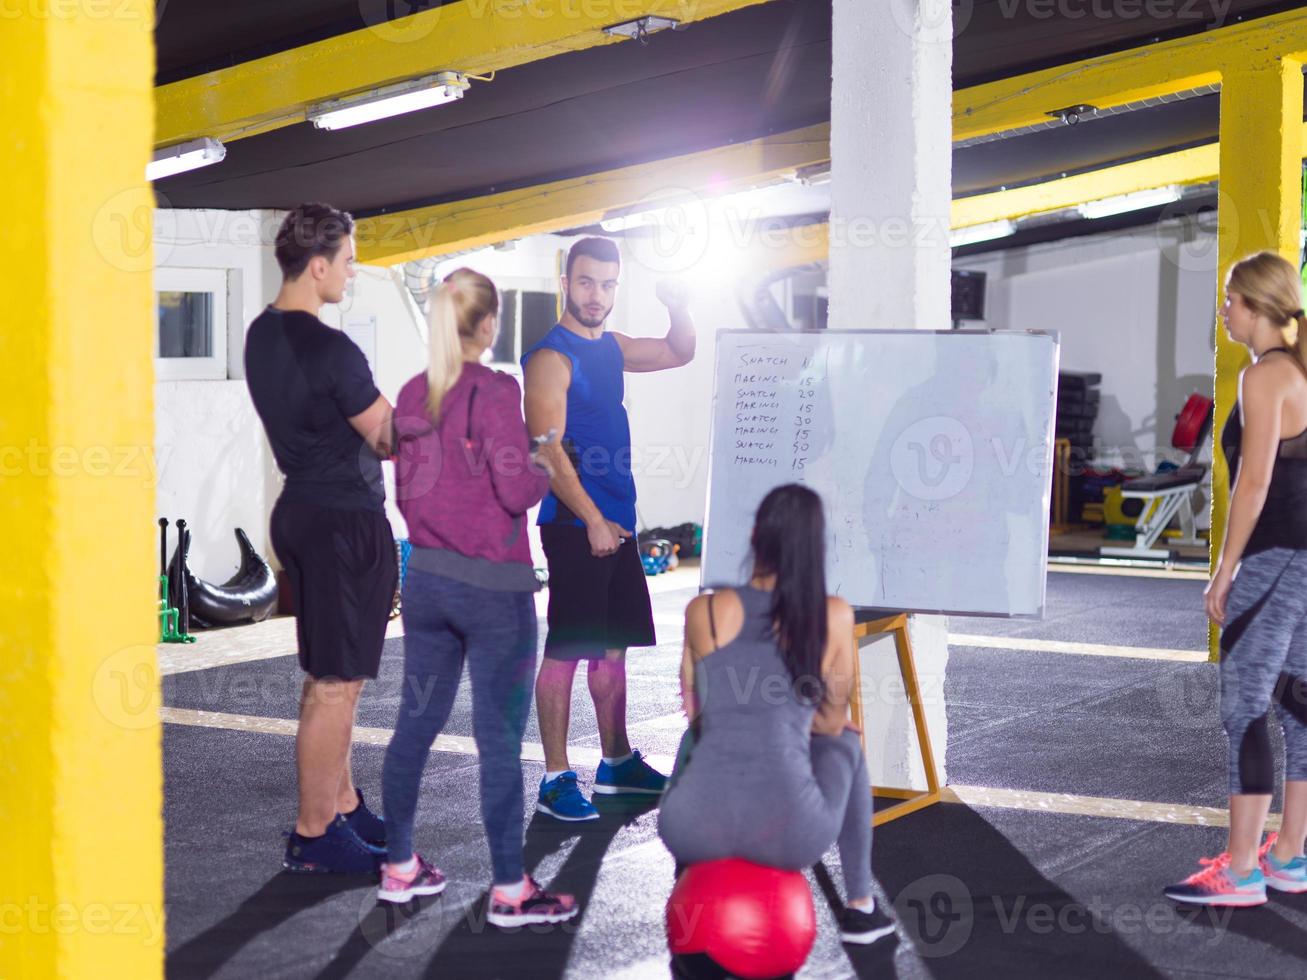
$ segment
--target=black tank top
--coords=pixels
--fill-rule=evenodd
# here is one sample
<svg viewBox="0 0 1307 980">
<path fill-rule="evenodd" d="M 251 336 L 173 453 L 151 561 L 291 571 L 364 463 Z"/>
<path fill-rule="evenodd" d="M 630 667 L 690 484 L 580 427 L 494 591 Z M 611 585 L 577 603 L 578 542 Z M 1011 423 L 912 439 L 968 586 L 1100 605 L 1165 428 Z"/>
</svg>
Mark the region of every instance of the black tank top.
<svg viewBox="0 0 1307 980">
<path fill-rule="evenodd" d="M 1264 505 L 1244 552 L 1245 556 L 1277 547 L 1307 549 L 1307 430 L 1296 436 L 1280 441 Z M 1242 434 L 1241 405 L 1237 403 L 1222 431 L 1221 446 L 1233 478 L 1238 476 Z M 1273 348 L 1265 354 L 1283 352 L 1297 361 L 1297 357 L 1284 348 Z"/>
</svg>

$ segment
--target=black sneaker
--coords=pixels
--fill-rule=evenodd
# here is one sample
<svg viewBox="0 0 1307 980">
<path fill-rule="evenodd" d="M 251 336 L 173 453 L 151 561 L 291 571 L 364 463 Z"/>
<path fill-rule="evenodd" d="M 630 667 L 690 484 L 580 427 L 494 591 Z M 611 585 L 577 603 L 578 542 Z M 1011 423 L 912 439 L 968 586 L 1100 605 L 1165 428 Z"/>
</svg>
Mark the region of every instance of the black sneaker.
<svg viewBox="0 0 1307 980">
<path fill-rule="evenodd" d="M 330 873 L 376 875 L 384 859 L 384 852 L 368 846 L 349 826 L 344 816 L 338 814 L 321 837 L 303 837 L 294 831 L 289 834 L 282 866 L 291 873 L 314 874 Z"/>
<path fill-rule="evenodd" d="M 386 829 L 384 820 L 370 811 L 366 805 L 362 792 L 356 788 L 358 800 L 358 805 L 353 811 L 344 815 L 351 829 L 368 844 L 374 847 L 384 849 L 386 845 Z"/>
<path fill-rule="evenodd" d="M 565 894 L 552 894 L 545 891 L 533 879 L 529 879 L 529 889 L 515 902 L 506 899 L 496 888 L 492 887 L 488 901 L 487 922 L 499 928 L 513 928 L 524 925 L 551 923 L 560 923 L 575 917 L 579 911 L 574 896 Z"/>
<path fill-rule="evenodd" d="M 839 923 L 842 942 L 861 945 L 869 945 L 884 937 L 893 934 L 895 930 L 894 920 L 882 911 L 878 902 L 869 913 L 852 907 L 846 906 L 840 917 Z"/>
</svg>

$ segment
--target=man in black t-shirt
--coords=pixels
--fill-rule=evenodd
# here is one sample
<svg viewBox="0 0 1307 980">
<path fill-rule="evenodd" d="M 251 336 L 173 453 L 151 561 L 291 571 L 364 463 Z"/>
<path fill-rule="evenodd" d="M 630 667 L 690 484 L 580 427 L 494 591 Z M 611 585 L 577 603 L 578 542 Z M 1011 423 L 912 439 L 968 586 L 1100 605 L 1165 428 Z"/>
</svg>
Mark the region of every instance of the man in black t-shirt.
<svg viewBox="0 0 1307 980">
<path fill-rule="evenodd" d="M 352 216 L 322 204 L 304 204 L 289 213 L 278 232 L 275 253 L 284 278 L 276 300 L 252 323 L 246 336 L 245 365 L 248 387 L 285 483 L 271 516 L 272 545 L 286 572 L 296 612 L 300 664 L 305 672 L 296 748 L 299 783 L 298 818 L 285 850 L 284 867 L 295 872 L 374 873 L 384 856 L 385 823 L 368 809 L 353 782 L 349 759 L 356 705 L 365 678 L 376 678 L 397 576 L 394 542 L 385 513 L 380 461 L 390 455 L 392 407 L 377 389 L 361 350 L 345 335 L 317 319 L 323 304 L 340 302 L 355 271 Z"/>
</svg>

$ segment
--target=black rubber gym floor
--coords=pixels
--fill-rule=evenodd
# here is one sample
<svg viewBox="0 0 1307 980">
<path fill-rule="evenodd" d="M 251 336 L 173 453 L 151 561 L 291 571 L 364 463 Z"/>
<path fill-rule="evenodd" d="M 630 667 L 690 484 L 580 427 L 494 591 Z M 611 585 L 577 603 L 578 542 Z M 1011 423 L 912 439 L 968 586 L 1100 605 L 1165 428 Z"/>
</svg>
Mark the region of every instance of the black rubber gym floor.
<svg viewBox="0 0 1307 980">
<path fill-rule="evenodd" d="M 499 933 L 482 920 L 489 864 L 479 819 L 476 759 L 464 753 L 434 753 L 428 765 L 414 839 L 450 878 L 445 895 L 399 910 L 378 908 L 369 880 L 293 877 L 279 873 L 282 838 L 294 817 L 293 741 L 284 736 L 168 724 L 164 736 L 168 975 L 174 977 L 656 978 L 669 976 L 661 913 L 672 882 L 672 862 L 656 836 L 654 812 L 618 809 L 581 829 L 526 815 L 527 864 L 540 879 L 577 894 L 585 909 L 577 924 L 547 932 Z M 819 939 L 800 977 L 1302 977 L 1307 970 L 1307 896 L 1276 897 L 1263 909 L 1203 912 L 1176 910 L 1158 890 L 1223 846 L 1223 829 L 1023 810 L 941 804 L 877 829 L 872 857 L 883 900 L 893 901 L 900 924 L 897 937 L 866 950 L 839 945 L 827 900 L 840 876 L 835 851 L 810 876 L 818 908 Z M 953 646 L 945 686 L 950 718 L 948 765 L 951 784 L 1111 797 L 1148 802 L 1224 806 L 1224 742 L 1216 712 L 1214 667 L 1198 664 Z M 1202 650 L 1201 582 L 1051 574 L 1046 622 L 951 619 L 951 632 Z M 299 673 L 291 656 L 167 677 L 166 705 L 272 718 L 294 718 Z M 680 636 L 660 626 L 660 648 L 632 653 L 630 711 L 633 742 L 650 754 L 671 755 L 681 732 L 676 676 Z M 400 641 L 390 641 L 383 675 L 362 699 L 360 724 L 390 729 L 398 707 Z M 382 747 L 355 745 L 356 778 L 371 801 L 378 798 Z M 580 681 L 574 703 L 572 744 L 596 748 L 593 714 Z M 692 591 L 654 596 L 658 621 L 673 621 Z M 470 701 L 464 688 L 446 731 L 471 736 Z M 526 761 L 523 786 L 530 800 L 544 767 Z"/>
</svg>

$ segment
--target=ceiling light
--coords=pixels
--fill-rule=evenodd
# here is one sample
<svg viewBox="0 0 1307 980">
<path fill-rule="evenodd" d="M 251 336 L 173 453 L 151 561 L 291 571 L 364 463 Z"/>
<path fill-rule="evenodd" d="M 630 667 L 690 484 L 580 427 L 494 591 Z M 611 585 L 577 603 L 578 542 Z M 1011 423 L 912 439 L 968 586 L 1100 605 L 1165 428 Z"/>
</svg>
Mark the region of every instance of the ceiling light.
<svg viewBox="0 0 1307 980">
<path fill-rule="evenodd" d="M 797 168 L 794 173 L 794 180 L 805 186 L 819 186 L 831 183 L 831 166 L 830 162 L 826 162 Z"/>
<path fill-rule="evenodd" d="M 634 20 L 603 28 L 603 32 L 608 35 L 625 37 L 639 40 L 643 44 L 647 43 L 648 36 L 667 29 L 678 30 L 684 29 L 678 20 L 655 16 L 646 16 Z"/>
<path fill-rule="evenodd" d="M 1078 104 L 1047 112 L 1044 114 L 1059 120 L 1066 125 L 1074 127 L 1082 118 L 1096 116 L 1099 111 L 1098 107 L 1088 104 Z"/>
<path fill-rule="evenodd" d="M 1104 198 L 1079 205 L 1078 210 L 1085 219 L 1096 219 L 1137 210 L 1169 204 L 1179 200 L 1182 195 L 1181 189 L 1174 185 L 1157 188 Z"/>
<path fill-rule="evenodd" d="M 950 233 L 950 246 L 954 248 L 1009 236 L 1015 232 L 1015 224 L 1009 219 L 956 229 Z"/>
<path fill-rule="evenodd" d="M 209 165 L 222 161 L 227 153 L 225 147 L 220 141 L 207 137 L 162 148 L 154 152 L 152 160 L 146 166 L 146 179 L 152 181 Z"/>
<path fill-rule="evenodd" d="M 437 74 L 377 88 L 363 93 L 327 101 L 311 106 L 306 116 L 320 129 L 335 130 L 437 106 L 461 99 L 468 86 L 466 76 L 456 72 L 446 71 Z"/>
<path fill-rule="evenodd" d="M 601 230 L 609 234 L 614 234 L 640 227 L 646 224 L 656 223 L 656 217 L 652 216 L 650 212 L 635 212 L 602 219 L 600 223 Z"/>
</svg>

